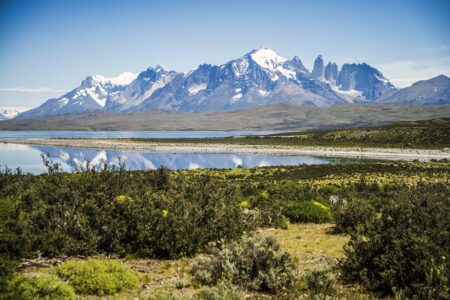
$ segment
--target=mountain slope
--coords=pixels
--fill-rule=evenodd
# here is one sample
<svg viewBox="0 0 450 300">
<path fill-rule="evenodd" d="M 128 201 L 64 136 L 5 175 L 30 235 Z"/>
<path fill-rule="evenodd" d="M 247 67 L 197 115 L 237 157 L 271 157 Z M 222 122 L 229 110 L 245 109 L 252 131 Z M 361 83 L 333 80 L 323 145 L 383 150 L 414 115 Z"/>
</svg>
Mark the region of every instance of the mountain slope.
<svg viewBox="0 0 450 300">
<path fill-rule="evenodd" d="M 421 105 L 444 104 L 450 104 L 450 78 L 444 75 L 441 75 L 430 79 L 419 81 L 415 83 L 411 86 L 403 89 L 385 98 L 381 98 L 378 102 L 383 103 L 416 104 Z"/>
</svg>

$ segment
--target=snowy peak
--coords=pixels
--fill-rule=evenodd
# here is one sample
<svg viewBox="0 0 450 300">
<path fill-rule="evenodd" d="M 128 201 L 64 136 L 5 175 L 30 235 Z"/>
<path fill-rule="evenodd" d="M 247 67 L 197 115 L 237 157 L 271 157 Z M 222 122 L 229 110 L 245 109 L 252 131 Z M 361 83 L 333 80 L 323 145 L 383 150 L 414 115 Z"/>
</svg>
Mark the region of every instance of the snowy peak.
<svg viewBox="0 0 450 300">
<path fill-rule="evenodd" d="M 261 48 L 257 50 L 254 50 L 248 54 L 251 58 L 256 63 L 263 68 L 273 72 L 277 70 L 277 68 L 285 62 L 287 61 L 287 59 L 278 55 L 276 52 L 270 49 L 266 48 Z"/>
</svg>

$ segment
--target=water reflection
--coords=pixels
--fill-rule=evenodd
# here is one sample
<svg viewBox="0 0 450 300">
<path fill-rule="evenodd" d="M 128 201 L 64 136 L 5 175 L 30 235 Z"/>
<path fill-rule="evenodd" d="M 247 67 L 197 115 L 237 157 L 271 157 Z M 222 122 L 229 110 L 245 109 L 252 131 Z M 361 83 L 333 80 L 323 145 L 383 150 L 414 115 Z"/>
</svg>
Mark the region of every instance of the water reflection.
<svg viewBox="0 0 450 300">
<path fill-rule="evenodd" d="M 25 172 L 40 173 L 45 172 L 45 168 L 42 163 L 41 154 L 48 154 L 53 161 L 61 164 L 64 170 L 82 169 L 88 167 L 98 167 L 106 163 L 111 166 L 118 166 L 123 162 L 127 169 L 137 170 L 141 169 L 146 170 L 159 168 L 163 166 L 172 169 L 220 168 L 234 168 L 240 166 L 247 168 L 262 166 L 313 164 L 326 164 L 337 160 L 332 158 L 324 158 L 309 156 L 281 156 L 250 154 L 227 154 L 205 153 L 178 153 L 144 152 L 109 150 L 100 150 L 65 147 L 49 146 L 33 146 L 13 144 L 0 144 L 0 164 L 5 165 L 11 168 L 21 167 Z"/>
</svg>

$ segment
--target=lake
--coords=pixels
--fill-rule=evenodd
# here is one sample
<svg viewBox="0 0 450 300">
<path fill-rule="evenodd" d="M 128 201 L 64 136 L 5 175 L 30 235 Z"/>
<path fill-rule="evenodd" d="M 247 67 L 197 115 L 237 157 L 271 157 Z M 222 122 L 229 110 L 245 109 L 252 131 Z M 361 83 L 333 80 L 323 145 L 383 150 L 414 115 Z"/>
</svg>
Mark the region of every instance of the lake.
<svg viewBox="0 0 450 300">
<path fill-rule="evenodd" d="M 341 162 L 360 161 L 356 159 L 338 158 L 327 158 L 311 156 L 287 156 L 256 154 L 182 153 L 174 153 L 139 151 L 102 150 L 52 146 L 43 146 L 0 143 L 0 165 L 15 169 L 19 166 L 23 171 L 38 174 L 47 171 L 43 164 L 41 155 L 48 155 L 53 161 L 61 164 L 64 170 L 69 171 L 89 167 L 98 167 L 104 163 L 117 166 L 121 163 L 125 163 L 126 169 L 137 170 L 146 170 L 159 168 L 163 166 L 172 169 L 220 168 L 235 168 L 239 166 L 247 168 L 262 166 L 281 166 L 305 164 L 325 164 Z"/>
</svg>

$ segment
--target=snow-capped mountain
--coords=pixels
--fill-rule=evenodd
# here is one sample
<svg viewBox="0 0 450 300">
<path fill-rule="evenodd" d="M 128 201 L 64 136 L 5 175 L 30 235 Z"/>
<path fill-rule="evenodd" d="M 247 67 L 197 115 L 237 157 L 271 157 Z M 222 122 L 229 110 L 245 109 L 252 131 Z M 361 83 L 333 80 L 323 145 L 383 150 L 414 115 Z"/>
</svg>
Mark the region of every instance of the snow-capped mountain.
<svg viewBox="0 0 450 300">
<path fill-rule="evenodd" d="M 18 114 L 27 110 L 27 108 L 21 107 L 4 107 L 0 108 L 0 121 L 2 120 L 6 120 L 15 118 Z"/>
<path fill-rule="evenodd" d="M 24 111 L 28 110 L 28 108 L 22 107 L 0 107 L 0 121 L 5 120 L 13 119 L 19 114 Z"/>
<path fill-rule="evenodd" d="M 340 72 L 337 64 L 330 62 L 325 66 L 322 55 L 316 59 L 312 73 L 308 71 L 297 56 L 291 59 L 284 58 L 268 48 L 262 48 L 250 52 L 239 58 L 218 66 L 203 63 L 186 74 L 168 70 L 160 66 L 151 67 L 137 75 L 130 73 L 124 73 L 115 78 L 105 78 L 99 75 L 87 77 L 77 88 L 58 98 L 48 100 L 39 107 L 21 114 L 17 118 L 31 118 L 57 114 L 76 113 L 94 110 L 107 110 L 119 112 L 157 110 L 192 112 L 215 111 L 228 111 L 270 104 L 286 103 L 296 105 L 313 105 L 321 107 L 342 103 L 370 101 L 395 91 L 393 85 L 376 69 L 366 64 L 344 64 Z"/>
<path fill-rule="evenodd" d="M 58 98 L 50 99 L 37 108 L 25 112 L 18 115 L 18 118 L 30 118 L 43 117 L 49 115 L 53 115 L 73 113 L 78 113 L 93 110 L 104 109 L 108 98 L 125 90 L 129 83 L 133 81 L 136 77 L 134 74 L 127 72 L 113 78 L 106 78 L 99 75 L 89 76 L 81 82 L 80 86 Z"/>
</svg>

